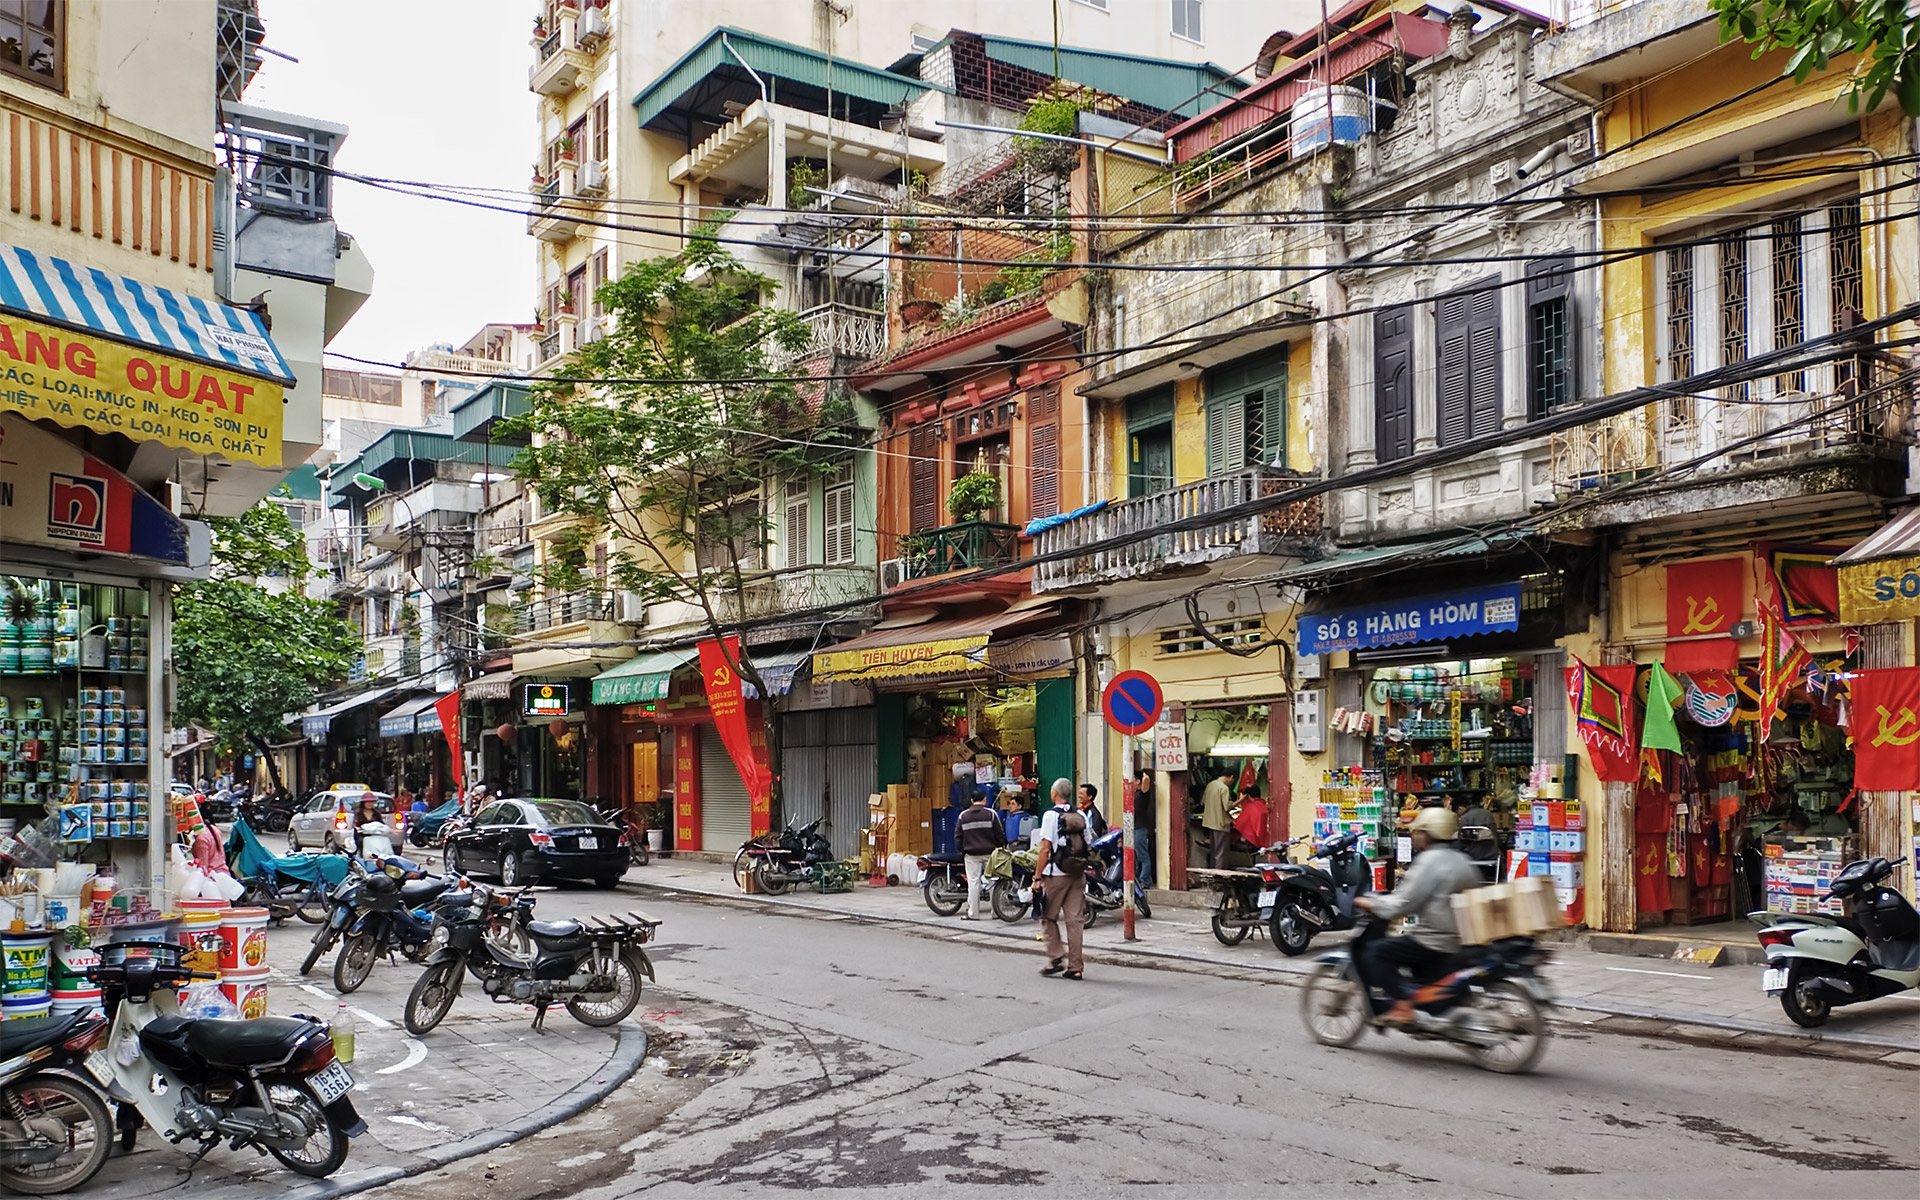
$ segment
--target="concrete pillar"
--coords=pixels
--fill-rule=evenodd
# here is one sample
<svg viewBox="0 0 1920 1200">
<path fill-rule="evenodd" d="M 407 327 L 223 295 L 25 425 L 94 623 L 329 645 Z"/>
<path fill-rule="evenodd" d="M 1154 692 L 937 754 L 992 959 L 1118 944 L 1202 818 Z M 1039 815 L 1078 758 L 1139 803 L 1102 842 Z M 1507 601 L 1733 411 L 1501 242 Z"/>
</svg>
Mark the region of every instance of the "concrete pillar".
<svg viewBox="0 0 1920 1200">
<path fill-rule="evenodd" d="M 784 208 L 788 206 L 787 193 L 787 130 L 785 122 L 768 107 L 768 204 L 773 207 Z"/>
</svg>

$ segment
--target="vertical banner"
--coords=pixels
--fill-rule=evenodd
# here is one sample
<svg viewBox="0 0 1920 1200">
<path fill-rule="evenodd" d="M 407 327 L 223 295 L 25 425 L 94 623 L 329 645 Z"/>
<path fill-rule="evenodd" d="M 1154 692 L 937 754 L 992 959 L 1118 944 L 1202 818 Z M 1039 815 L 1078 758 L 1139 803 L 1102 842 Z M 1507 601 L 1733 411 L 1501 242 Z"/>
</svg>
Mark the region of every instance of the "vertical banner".
<svg viewBox="0 0 1920 1200">
<path fill-rule="evenodd" d="M 1920 791 L 1920 738 L 1920 667 L 1866 670 L 1856 673 L 1851 682 L 1852 730 L 1856 760 L 1854 783 L 1859 789 L 1871 791 Z"/>
<path fill-rule="evenodd" d="M 1669 564 L 1666 569 L 1667 603 L 1667 632 L 1669 639 L 1725 634 L 1743 613 L 1745 560 L 1737 557 Z"/>
<path fill-rule="evenodd" d="M 701 792 L 698 763 L 698 739 L 696 726 L 681 725 L 674 728 L 674 850 L 702 850 Z"/>
<path fill-rule="evenodd" d="M 442 731 L 450 750 L 450 765 L 456 793 L 465 791 L 464 766 L 460 728 L 461 693 L 457 690 L 436 700 L 434 708 L 439 717 Z"/>
<path fill-rule="evenodd" d="M 700 664 L 709 708 L 717 730 L 733 761 L 752 803 L 755 832 L 766 832 L 760 825 L 770 811 L 771 773 L 763 770 L 764 734 L 758 749 L 748 725 L 747 710 L 740 678 L 734 665 L 740 658 L 738 639 L 730 636 L 724 646 L 717 640 L 702 642 L 699 647 Z"/>
<path fill-rule="evenodd" d="M 1591 667 L 1575 657 L 1575 665 L 1565 669 L 1568 692 L 1576 716 L 1578 731 L 1587 747 L 1590 761 L 1600 781 L 1635 782 L 1639 777 L 1636 740 L 1637 731 L 1631 707 L 1636 668 L 1633 664 L 1605 667 Z"/>
</svg>

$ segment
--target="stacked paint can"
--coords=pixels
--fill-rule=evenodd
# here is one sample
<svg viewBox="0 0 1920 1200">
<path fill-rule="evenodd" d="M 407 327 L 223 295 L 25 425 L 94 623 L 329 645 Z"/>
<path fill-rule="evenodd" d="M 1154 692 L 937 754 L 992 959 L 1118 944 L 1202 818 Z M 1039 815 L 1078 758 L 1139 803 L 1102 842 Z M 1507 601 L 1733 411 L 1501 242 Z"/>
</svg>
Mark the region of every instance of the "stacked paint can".
<svg viewBox="0 0 1920 1200">
<path fill-rule="evenodd" d="M 185 963 L 191 970 L 212 975 L 219 975 L 224 941 L 221 925 L 230 912 L 230 906 L 226 901 L 215 898 L 180 899 L 176 905 L 181 915 L 179 941 L 188 950 Z"/>
<path fill-rule="evenodd" d="M 266 963 L 268 910 L 261 908 L 230 908 L 223 914 L 219 928 L 221 943 L 219 965 L 221 989 L 244 1019 L 268 1015 L 268 978 L 270 971 Z"/>
<path fill-rule="evenodd" d="M 5 973 L 0 978 L 0 1019 L 13 1019 L 48 1015 L 51 1005 L 50 980 L 53 933 L 48 931 L 0 933 L 0 969 Z"/>
<path fill-rule="evenodd" d="M 58 1014 L 84 1011 L 101 1007 L 101 991 L 88 976 L 87 972 L 100 964 L 99 953 L 89 947 L 70 947 L 62 936 L 55 939 L 51 986 L 51 1012 Z"/>
</svg>

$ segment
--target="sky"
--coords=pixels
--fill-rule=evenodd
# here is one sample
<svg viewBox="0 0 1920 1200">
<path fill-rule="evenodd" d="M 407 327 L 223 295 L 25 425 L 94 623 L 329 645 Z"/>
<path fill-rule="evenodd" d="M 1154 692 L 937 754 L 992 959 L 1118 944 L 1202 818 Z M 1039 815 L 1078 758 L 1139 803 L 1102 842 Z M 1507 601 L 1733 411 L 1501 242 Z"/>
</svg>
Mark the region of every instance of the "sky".
<svg viewBox="0 0 1920 1200">
<path fill-rule="evenodd" d="M 336 164 L 340 169 L 373 176 L 518 190 L 523 196 L 535 150 L 535 98 L 526 85 L 532 8 L 523 0 L 259 0 L 268 48 L 298 58 L 297 64 L 268 54 L 244 101 L 350 127 Z M 398 364 L 407 352 L 440 342 L 459 344 L 490 321 L 530 321 L 536 299 L 532 283 L 535 259 L 523 216 L 404 196 L 343 179 L 336 186 L 334 206 L 338 227 L 355 238 L 375 270 L 374 293 L 328 350 Z M 358 365 L 330 358 L 330 365 Z"/>
</svg>

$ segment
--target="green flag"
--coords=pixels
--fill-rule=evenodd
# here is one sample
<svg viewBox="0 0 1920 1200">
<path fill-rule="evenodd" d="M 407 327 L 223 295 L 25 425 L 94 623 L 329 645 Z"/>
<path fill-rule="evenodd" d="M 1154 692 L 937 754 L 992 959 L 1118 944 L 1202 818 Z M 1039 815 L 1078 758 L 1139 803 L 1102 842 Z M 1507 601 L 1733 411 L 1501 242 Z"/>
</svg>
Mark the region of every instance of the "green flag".
<svg viewBox="0 0 1920 1200">
<path fill-rule="evenodd" d="M 1663 749 L 1679 752 L 1682 748 L 1674 713 L 1675 706 L 1682 700 L 1683 691 L 1677 680 L 1658 662 L 1651 666 L 1641 743 L 1644 748 Z"/>
</svg>

